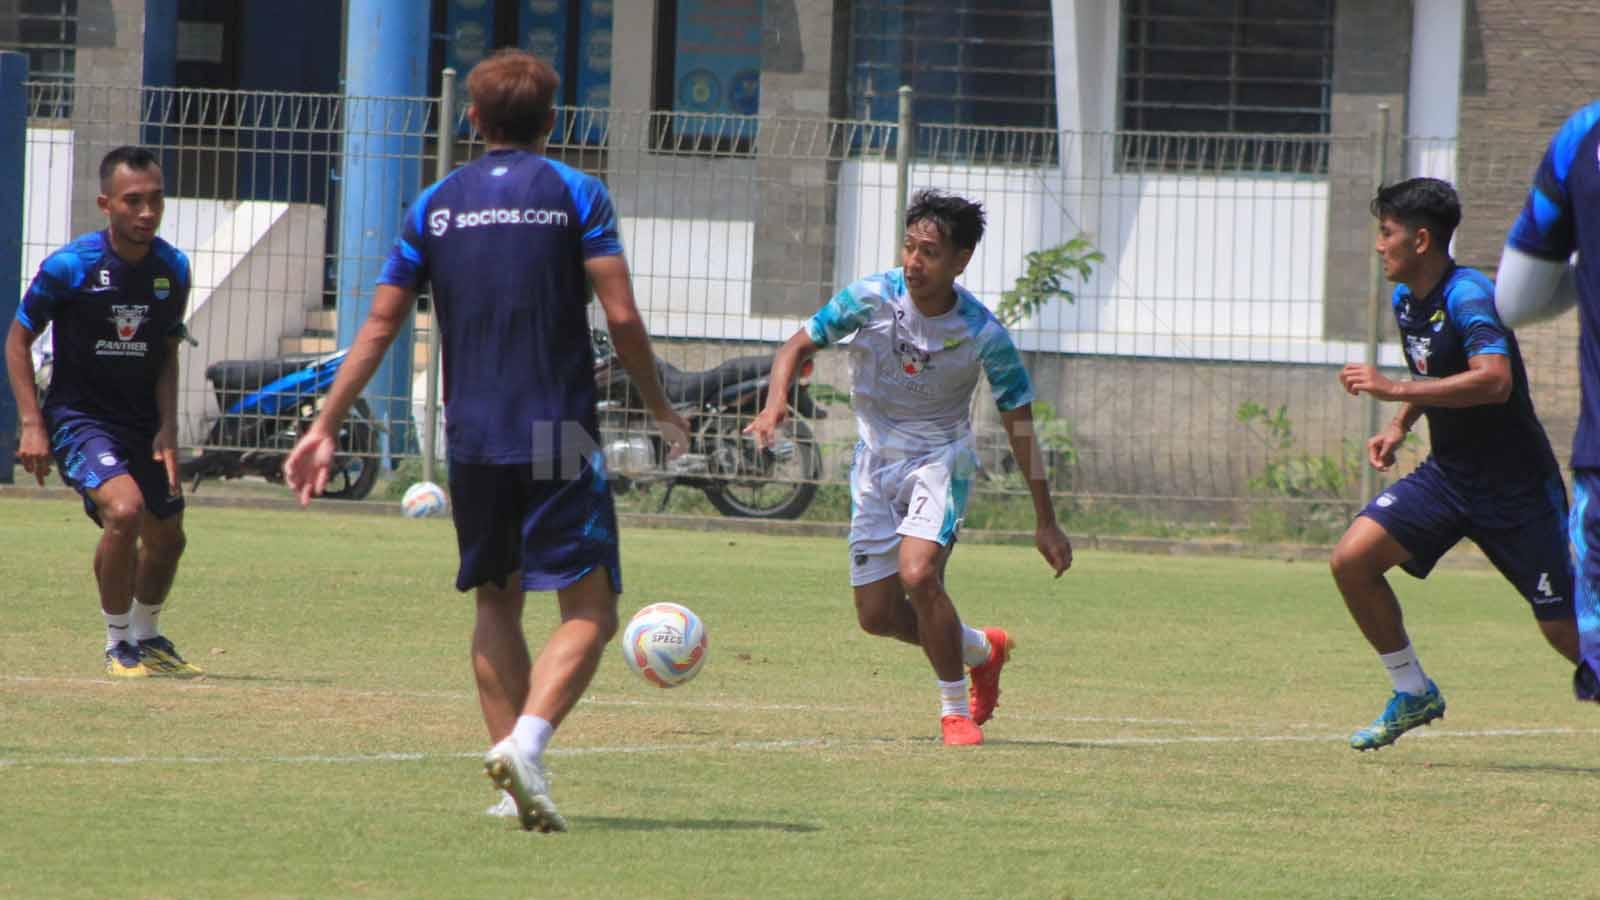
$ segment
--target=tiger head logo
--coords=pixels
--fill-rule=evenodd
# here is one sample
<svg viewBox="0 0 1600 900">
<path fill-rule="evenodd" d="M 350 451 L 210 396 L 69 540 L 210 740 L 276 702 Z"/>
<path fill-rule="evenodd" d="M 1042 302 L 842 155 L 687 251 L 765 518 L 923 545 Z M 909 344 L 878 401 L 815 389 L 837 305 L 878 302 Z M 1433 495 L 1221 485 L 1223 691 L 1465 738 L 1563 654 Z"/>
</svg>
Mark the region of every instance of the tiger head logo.
<svg viewBox="0 0 1600 900">
<path fill-rule="evenodd" d="M 115 326 L 118 339 L 124 341 L 132 341 L 139 328 L 148 318 L 148 305 L 117 305 L 111 307 L 112 315 L 110 319 Z"/>
</svg>

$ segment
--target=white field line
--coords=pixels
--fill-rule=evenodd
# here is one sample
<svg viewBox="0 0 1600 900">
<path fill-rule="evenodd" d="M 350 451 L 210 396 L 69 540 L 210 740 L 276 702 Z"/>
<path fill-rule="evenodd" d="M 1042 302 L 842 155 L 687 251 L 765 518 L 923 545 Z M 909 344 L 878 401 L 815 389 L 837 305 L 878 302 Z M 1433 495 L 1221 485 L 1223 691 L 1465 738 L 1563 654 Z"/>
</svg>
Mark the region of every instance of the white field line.
<svg viewBox="0 0 1600 900">
<path fill-rule="evenodd" d="M 276 685 L 242 681 L 234 682 L 227 679 L 159 680 L 0 675 L 0 683 L 41 684 L 127 688 L 156 685 L 178 691 L 232 691 L 274 693 L 328 693 L 358 698 L 439 700 L 476 702 L 476 693 L 467 691 L 387 689 L 368 689 L 316 684 Z M 597 706 L 742 712 L 792 712 L 879 715 L 882 707 L 819 704 L 749 703 L 726 701 L 696 701 L 674 700 L 669 697 L 649 700 L 589 695 L 580 703 Z M 1007 720 L 1099 724 L 1189 726 L 1216 726 L 1216 722 L 1169 718 L 1113 717 L 1012 714 L 1008 709 Z M 1308 723 L 1294 727 L 1332 727 Z"/>
<path fill-rule="evenodd" d="M 79 756 L 0 758 L 0 767 L 38 768 L 71 766 L 182 765 L 328 765 L 412 762 L 458 761 L 481 758 L 481 752 L 391 752 L 370 754 L 114 756 L 87 757 Z M 604 755 L 713 752 L 780 752 L 798 750 L 846 750 L 898 746 L 932 745 L 932 737 L 917 739 L 805 739 L 551 748 L 547 752 L 554 757 Z M 1341 734 L 1299 735 L 1200 735 L 1165 737 L 1121 736 L 1071 738 L 1055 737 L 996 739 L 990 745 L 1057 746 L 1063 748 L 1130 746 L 1154 747 L 1197 744 L 1343 743 L 1347 737 Z M 1542 728 L 1505 728 L 1455 731 L 1434 730 L 1411 733 L 1406 740 L 1471 740 L 1487 738 L 1600 735 L 1600 729 Z"/>
</svg>

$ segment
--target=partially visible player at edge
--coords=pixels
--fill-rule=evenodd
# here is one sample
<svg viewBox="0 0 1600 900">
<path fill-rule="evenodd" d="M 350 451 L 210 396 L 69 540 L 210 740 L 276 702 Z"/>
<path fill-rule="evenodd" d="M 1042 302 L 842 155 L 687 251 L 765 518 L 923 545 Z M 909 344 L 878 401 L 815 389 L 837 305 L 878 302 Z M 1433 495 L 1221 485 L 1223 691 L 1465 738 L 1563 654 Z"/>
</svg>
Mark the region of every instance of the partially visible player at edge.
<svg viewBox="0 0 1600 900">
<path fill-rule="evenodd" d="M 688 425 L 671 409 L 655 374 L 652 348 L 638 312 L 610 198 L 600 181 L 544 156 L 559 80 L 551 66 L 524 52 L 507 50 L 478 63 L 468 77 L 469 119 L 489 144 L 487 154 L 424 190 L 410 210 L 378 283 L 373 304 L 319 416 L 285 461 L 285 478 L 304 504 L 323 489 L 336 448 L 336 430 L 412 310 L 418 287 L 428 280 L 442 340 L 450 487 L 460 558 L 456 588 L 477 594 L 472 656 L 481 709 L 493 746 L 485 756 L 485 768 L 527 830 L 564 831 L 567 825 L 551 800 L 543 755 L 550 738 L 583 694 L 618 623 L 617 598 L 622 588 L 615 512 L 598 442 L 586 285 L 591 282 L 607 319 L 614 347 L 670 443 L 681 447 Z M 561 620 L 532 664 L 520 619 L 526 590 L 556 591 Z"/>
<path fill-rule="evenodd" d="M 1370 205 L 1380 225 L 1376 246 L 1386 277 L 1397 283 L 1391 301 L 1412 380 L 1396 382 L 1371 365 L 1348 363 L 1338 375 L 1346 391 L 1402 403 L 1394 419 L 1366 443 L 1369 464 L 1387 472 L 1411 428 L 1426 416 L 1432 453 L 1417 468 L 1368 503 L 1333 550 L 1330 568 L 1350 613 L 1387 670 L 1395 691 L 1379 717 L 1350 737 L 1352 748 L 1365 751 L 1387 746 L 1409 730 L 1443 716 L 1446 700 L 1426 675 L 1405 628 L 1401 608 L 1384 572 L 1395 566 L 1424 579 L 1440 558 L 1464 537 L 1473 541 L 1528 603 L 1545 639 L 1559 654 L 1576 663 L 1578 656 L 1571 564 L 1565 535 L 1566 495 L 1557 461 L 1535 412 L 1517 338 L 1494 313 L 1493 286 L 1481 272 L 1456 265 L 1447 248 L 1462 216 L 1457 192 L 1446 181 L 1416 177 L 1381 189 Z"/>
<path fill-rule="evenodd" d="M 1567 524 L 1575 569 L 1577 618 L 1582 659 L 1574 675 L 1574 695 L 1582 701 L 1600 701 L 1600 547 L 1600 415 L 1600 162 L 1600 101 L 1578 110 L 1556 131 L 1537 170 L 1525 205 L 1509 232 L 1497 274 L 1496 308 L 1508 325 L 1516 326 L 1551 317 L 1577 305 L 1580 319 L 1579 362 L 1581 405 L 1571 458 L 1574 500 Z M 1577 261 L 1568 262 L 1576 250 Z"/>
<path fill-rule="evenodd" d="M 851 580 L 859 624 L 867 633 L 921 646 L 934 669 L 940 693 L 942 739 L 948 745 L 982 744 L 981 726 L 992 717 L 999 698 L 999 676 L 1014 644 L 1002 628 L 976 629 L 962 622 L 944 586 L 944 572 L 961 523 L 977 463 L 970 411 L 980 372 L 988 379 L 1020 471 L 1025 473 L 1036 515 L 1036 545 L 1058 577 L 1072 564 L 1071 544 L 1058 526 L 1032 425 L 1030 379 L 1006 330 L 975 296 L 955 284 L 982 236 L 985 222 L 981 204 L 931 190 L 918 193 L 907 211 L 901 268 L 865 277 L 842 290 L 776 353 L 767 406 L 746 430 L 768 447 L 787 415 L 787 399 L 794 374 L 805 359 L 829 344 L 847 345 L 850 354 L 853 404 L 860 435 L 852 467 Z"/>
<path fill-rule="evenodd" d="M 104 670 L 114 678 L 201 675 L 162 633 L 158 621 L 186 544 L 182 522 L 184 505 L 176 462 L 178 353 L 190 283 L 190 265 L 184 254 L 157 236 L 164 208 L 163 173 L 155 156 L 147 149 L 125 145 L 109 152 L 100 163 L 98 205 L 107 218 L 107 229 L 82 236 L 48 256 L 28 289 L 6 339 L 6 365 L 22 423 L 17 461 L 43 485 L 54 459 L 66 482 L 80 493 L 87 514 L 102 530 L 92 562 L 107 630 Z M 42 407 L 37 399 L 31 345 L 53 322 L 54 366 Z"/>
</svg>

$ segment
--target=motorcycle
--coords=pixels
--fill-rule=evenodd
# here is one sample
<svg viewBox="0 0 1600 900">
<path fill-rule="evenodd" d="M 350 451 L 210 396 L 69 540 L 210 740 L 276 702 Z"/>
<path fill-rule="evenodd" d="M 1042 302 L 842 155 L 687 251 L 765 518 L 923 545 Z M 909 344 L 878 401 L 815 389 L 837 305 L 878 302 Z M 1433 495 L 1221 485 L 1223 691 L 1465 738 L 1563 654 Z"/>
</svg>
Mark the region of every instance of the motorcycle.
<svg viewBox="0 0 1600 900">
<path fill-rule="evenodd" d="M 592 333 L 601 443 L 614 490 L 623 494 L 636 485 L 663 483 L 667 486 L 657 511 L 666 509 L 674 486 L 697 487 L 723 516 L 792 520 L 802 514 L 814 499 L 822 469 L 821 458 L 809 422 L 826 417 L 826 411 L 815 404 L 805 383 L 798 381 L 790 393 L 790 413 L 770 449 L 762 449 L 741 429 L 766 403 L 770 385 L 771 355 L 737 357 L 707 371 L 685 372 L 657 358 L 656 370 L 668 399 L 691 425 L 688 452 L 671 461 L 635 384 L 613 352 L 607 334 L 597 330 Z M 799 374 L 801 379 L 810 376 L 813 364 L 808 360 Z"/>
<path fill-rule="evenodd" d="M 282 484 L 284 459 L 316 415 L 348 351 L 342 350 L 321 356 L 295 356 L 265 360 L 225 360 L 209 365 L 204 373 L 214 392 L 220 414 L 208 427 L 201 454 L 180 461 L 180 476 L 197 491 L 202 480 L 258 476 Z M 379 428 L 366 401 L 358 398 L 338 434 L 338 450 L 323 497 L 356 500 L 368 496 L 379 474 L 378 439 Z"/>
</svg>

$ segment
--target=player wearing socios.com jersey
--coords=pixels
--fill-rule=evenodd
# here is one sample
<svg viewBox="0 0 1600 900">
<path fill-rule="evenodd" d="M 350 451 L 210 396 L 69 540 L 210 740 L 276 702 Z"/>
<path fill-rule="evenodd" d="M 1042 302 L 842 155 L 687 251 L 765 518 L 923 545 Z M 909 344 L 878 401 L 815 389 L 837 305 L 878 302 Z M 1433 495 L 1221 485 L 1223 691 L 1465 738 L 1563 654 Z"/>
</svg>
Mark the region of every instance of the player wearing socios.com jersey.
<svg viewBox="0 0 1600 900">
<path fill-rule="evenodd" d="M 550 737 L 584 692 L 617 625 L 617 596 L 622 588 L 615 513 L 598 442 L 587 296 L 590 281 L 606 315 L 614 347 L 671 443 L 681 445 L 688 426 L 669 406 L 657 379 L 651 347 L 636 307 L 610 198 L 599 180 L 544 157 L 558 78 L 548 65 L 521 51 L 501 51 L 475 67 L 468 77 L 469 117 L 488 143 L 489 153 L 425 190 L 412 207 L 380 277 L 372 308 L 327 398 L 324 411 L 285 462 L 286 479 L 306 503 L 326 482 L 339 423 L 375 369 L 411 309 L 422 281 L 429 281 L 441 338 L 452 508 L 460 555 L 456 589 L 477 593 L 473 657 L 482 711 L 493 744 L 484 764 L 527 830 L 558 831 L 567 827 L 550 798 L 542 756 Z M 526 590 L 557 591 L 561 621 L 532 665 L 520 618 Z"/>
<path fill-rule="evenodd" d="M 1367 505 L 1333 550 L 1332 572 L 1349 611 L 1387 669 L 1395 691 L 1379 718 L 1350 736 L 1352 748 L 1374 750 L 1445 713 L 1445 700 L 1423 669 L 1404 627 L 1401 608 L 1383 573 L 1396 565 L 1420 579 L 1463 537 L 1477 544 L 1529 605 L 1543 636 L 1556 651 L 1576 663 L 1579 636 L 1574 618 L 1572 570 L 1565 539 L 1566 496 L 1557 461 L 1535 412 L 1518 341 L 1493 310 L 1494 286 L 1480 272 L 1456 265 L 1447 248 L 1462 216 L 1455 188 L 1440 179 L 1416 178 L 1383 188 L 1371 203 L 1380 228 L 1376 245 L 1386 276 L 1397 283 L 1392 305 L 1413 379 L 1396 383 L 1368 364 L 1346 364 L 1339 379 L 1348 392 L 1403 403 L 1393 422 L 1367 442 L 1369 464 L 1387 471 L 1411 428 L 1426 415 L 1431 436 L 1431 456 Z"/>
<path fill-rule="evenodd" d="M 1548 318 L 1577 304 L 1580 319 L 1579 356 L 1581 407 L 1570 463 L 1573 473 L 1574 500 L 1567 525 L 1575 562 L 1576 605 L 1582 660 L 1575 673 L 1574 690 L 1579 700 L 1600 701 L 1600 534 L 1600 105 L 1599 101 L 1575 112 L 1554 135 L 1538 168 L 1523 209 L 1509 232 L 1497 274 L 1496 302 L 1501 316 L 1513 326 Z M 1575 251 L 1576 263 L 1568 263 Z"/>
<path fill-rule="evenodd" d="M 999 696 L 999 675 L 1014 642 L 1001 628 L 975 629 L 963 623 L 944 588 L 943 573 L 963 517 L 977 463 L 969 409 L 981 374 L 987 377 L 1020 470 L 1025 473 L 1035 507 L 1037 546 L 1058 576 L 1071 565 L 1071 545 L 1057 525 L 1032 428 L 1030 381 L 1008 333 L 981 302 L 955 283 L 982 235 L 985 220 L 980 204 L 930 190 L 917 194 L 907 211 L 901 268 L 864 278 L 840 292 L 777 352 L 768 404 L 747 430 L 766 446 L 787 414 L 786 400 L 795 370 L 816 349 L 837 343 L 849 349 L 853 407 L 860 435 L 852 467 L 851 579 L 860 627 L 869 633 L 921 646 L 935 671 L 941 695 L 941 731 L 945 744 L 981 744 L 981 727 L 993 714 Z M 963 665 L 971 667 L 970 689 Z"/>
<path fill-rule="evenodd" d="M 82 236 L 46 259 L 24 298 L 7 339 L 7 365 L 22 424 L 18 461 L 43 484 L 53 458 L 66 481 L 82 495 L 86 512 L 102 530 L 93 563 L 107 632 L 104 666 L 114 678 L 200 675 L 161 632 L 158 618 L 172 584 L 185 544 L 176 457 L 178 354 L 190 281 L 189 260 L 157 235 L 164 206 L 162 171 L 153 153 L 140 147 L 119 147 L 101 160 L 99 205 L 109 221 L 107 230 Z M 31 345 L 48 325 L 53 331 L 54 371 L 42 410 L 36 400 Z"/>
</svg>

